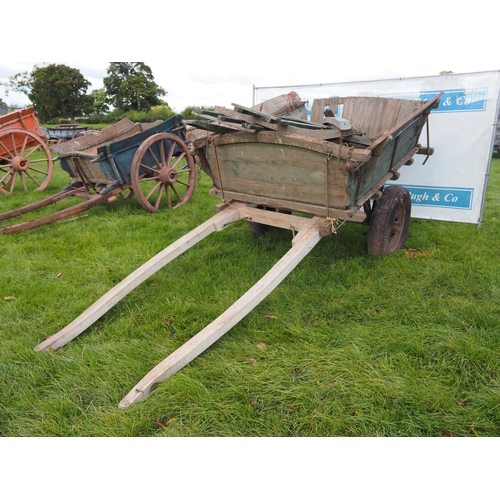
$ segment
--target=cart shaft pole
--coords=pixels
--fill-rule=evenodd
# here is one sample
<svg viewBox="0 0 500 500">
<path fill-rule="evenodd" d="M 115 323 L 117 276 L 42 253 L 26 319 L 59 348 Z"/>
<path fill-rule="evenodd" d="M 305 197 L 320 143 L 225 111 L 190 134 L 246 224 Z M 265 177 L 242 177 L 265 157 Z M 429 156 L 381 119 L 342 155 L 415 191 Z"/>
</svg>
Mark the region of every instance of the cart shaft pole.
<svg viewBox="0 0 500 500">
<path fill-rule="evenodd" d="M 221 337 L 242 319 L 276 288 L 313 248 L 321 240 L 320 229 L 320 223 L 323 219 L 319 217 L 315 217 L 296 234 L 292 242 L 293 246 L 272 269 L 247 292 L 218 318 L 192 338 L 149 372 L 125 397 L 120 403 L 119 407 L 126 407 L 143 399 L 150 393 L 154 385 L 164 380 L 178 371 L 199 355 Z"/>
<path fill-rule="evenodd" d="M 80 334 L 95 322 L 131 291 L 167 264 L 213 232 L 222 230 L 228 223 L 239 219 L 237 207 L 226 209 L 208 220 L 166 248 L 140 267 L 105 294 L 88 309 L 66 327 L 34 348 L 36 351 L 60 348 Z"/>
</svg>

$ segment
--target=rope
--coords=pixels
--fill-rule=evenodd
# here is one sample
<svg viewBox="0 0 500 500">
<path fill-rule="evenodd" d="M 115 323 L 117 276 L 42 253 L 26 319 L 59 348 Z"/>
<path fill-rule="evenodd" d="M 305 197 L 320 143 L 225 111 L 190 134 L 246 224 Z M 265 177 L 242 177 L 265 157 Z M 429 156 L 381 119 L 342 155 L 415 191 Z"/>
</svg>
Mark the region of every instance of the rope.
<svg viewBox="0 0 500 500">
<path fill-rule="evenodd" d="M 330 223 L 331 227 L 332 234 L 337 234 L 336 231 L 339 228 L 346 222 L 345 220 L 341 220 L 336 218 L 326 217 L 326 220 Z"/>
<path fill-rule="evenodd" d="M 213 143 L 215 158 L 217 166 L 218 175 L 220 184 L 221 193 L 222 197 L 222 201 L 226 201 L 225 198 L 224 190 L 222 180 L 220 169 L 216 145 L 215 146 L 215 141 L 211 142 Z M 207 146 L 208 148 L 208 143 Z"/>
</svg>

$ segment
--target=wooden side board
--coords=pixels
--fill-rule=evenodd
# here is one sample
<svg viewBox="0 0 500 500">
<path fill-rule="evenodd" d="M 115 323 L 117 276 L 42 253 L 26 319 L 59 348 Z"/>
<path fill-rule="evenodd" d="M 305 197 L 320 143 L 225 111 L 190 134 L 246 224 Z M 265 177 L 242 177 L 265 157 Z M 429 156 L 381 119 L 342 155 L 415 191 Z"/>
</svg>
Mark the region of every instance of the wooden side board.
<svg viewBox="0 0 500 500">
<path fill-rule="evenodd" d="M 287 135 L 262 132 L 258 134 L 228 134 L 214 138 L 207 148 L 206 155 L 214 180 L 214 185 L 224 192 L 240 193 L 246 197 L 246 201 L 251 201 L 251 196 L 280 200 L 285 208 L 296 210 L 296 203 L 324 208 L 328 207 L 344 210 L 353 205 L 357 181 L 353 174 L 354 168 L 370 159 L 371 152 L 324 141 L 307 140 L 302 136 Z M 324 209 L 314 213 L 323 215 Z"/>
</svg>

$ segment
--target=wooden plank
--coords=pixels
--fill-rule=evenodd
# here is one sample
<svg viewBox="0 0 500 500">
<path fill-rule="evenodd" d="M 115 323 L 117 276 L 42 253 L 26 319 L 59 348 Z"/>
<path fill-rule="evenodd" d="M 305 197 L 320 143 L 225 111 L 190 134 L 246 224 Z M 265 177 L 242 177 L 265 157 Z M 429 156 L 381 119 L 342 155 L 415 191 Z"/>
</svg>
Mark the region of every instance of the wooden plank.
<svg viewBox="0 0 500 500">
<path fill-rule="evenodd" d="M 298 112 L 305 116 L 305 102 L 301 100 L 299 95 L 296 92 L 292 91 L 287 94 L 284 94 L 265 101 L 252 107 L 252 109 L 275 116 L 292 115 L 297 115 Z"/>
<path fill-rule="evenodd" d="M 352 129 L 342 131 L 337 128 L 318 127 L 317 125 L 313 125 L 310 130 L 302 127 L 306 126 L 302 120 L 293 120 L 279 119 L 279 122 L 273 123 L 266 121 L 260 117 L 242 113 L 237 111 L 222 107 L 216 106 L 214 114 L 217 118 L 225 121 L 227 116 L 229 120 L 233 119 L 237 121 L 246 122 L 250 124 L 254 124 L 265 129 L 286 133 L 303 135 L 309 137 L 324 140 L 329 140 L 341 137 L 348 137 L 353 133 Z"/>
<path fill-rule="evenodd" d="M 240 113 L 249 115 L 263 120 L 270 123 L 277 123 L 279 120 L 279 116 L 271 115 L 261 112 L 255 110 L 238 104 L 232 103 L 234 110 Z"/>
<path fill-rule="evenodd" d="M 352 129 L 346 130 L 342 130 L 321 125 L 313 124 L 300 120 L 287 120 L 277 116 L 274 122 L 266 121 L 262 116 L 258 116 L 247 114 L 221 107 L 216 106 L 214 111 L 205 111 L 198 113 L 201 116 L 208 118 L 209 122 L 186 121 L 187 124 L 192 125 L 208 130 L 216 131 L 220 133 L 229 133 L 232 131 L 223 129 L 224 124 L 233 124 L 236 130 L 247 129 L 258 131 L 262 131 L 267 130 L 291 134 L 296 134 L 321 140 L 330 140 L 342 137 L 348 137 L 353 133 Z"/>
<path fill-rule="evenodd" d="M 71 323 L 63 329 L 35 347 L 35 351 L 60 348 L 83 332 L 131 291 L 171 261 L 213 232 L 222 230 L 226 225 L 239 219 L 238 208 L 242 205 L 235 203 L 234 208 L 229 208 L 217 214 L 160 252 L 127 277 L 114 287 Z"/>
<path fill-rule="evenodd" d="M 358 208 L 363 204 L 343 210 L 337 209 L 330 207 L 328 211 L 324 203 L 324 196 L 318 200 L 318 204 L 314 204 L 268 196 L 263 196 L 243 193 L 239 191 L 221 190 L 217 188 L 211 188 L 210 194 L 216 197 L 228 199 L 233 199 L 239 201 L 277 208 L 277 209 L 288 210 L 323 217 L 328 217 L 360 223 L 364 221 L 367 216 L 365 212 L 358 211 Z"/>
<path fill-rule="evenodd" d="M 328 127 L 319 123 L 312 123 L 308 121 L 299 119 L 294 119 L 290 117 L 269 115 L 264 113 L 255 111 L 251 108 L 248 108 L 244 106 L 233 103 L 232 104 L 234 107 L 235 111 L 245 115 L 246 114 L 260 119 L 272 124 L 276 124 L 284 126 L 288 126 L 291 125 L 298 128 L 315 129 L 324 129 L 328 128 Z"/>
<path fill-rule="evenodd" d="M 301 228 L 310 223 L 310 218 L 306 217 L 293 215 L 285 213 L 262 209 L 254 207 L 249 204 L 238 210 L 241 219 L 247 220 L 267 225 L 278 228 L 286 229 L 298 232 Z"/>
<path fill-rule="evenodd" d="M 311 110 L 311 122 L 322 123 L 325 116 L 333 116 L 335 112 L 338 105 L 343 104 L 344 100 L 343 98 L 324 98 L 320 99 L 314 99 Z M 325 108 L 328 106 L 329 110 L 327 115 Z"/>
<path fill-rule="evenodd" d="M 220 122 L 226 122 L 234 124 L 244 129 L 250 129 L 258 131 L 269 130 L 268 127 L 257 124 L 243 120 L 238 119 L 220 115 L 218 118 Z"/>
<path fill-rule="evenodd" d="M 386 136 L 391 135 L 395 136 L 396 134 L 410 122 L 420 115 L 429 114 L 433 108 L 437 106 L 440 98 L 444 93 L 440 93 L 432 99 L 428 101 L 421 102 L 421 106 L 408 116 L 400 122 L 399 122 L 391 129 L 387 131 L 385 135 L 380 137 L 372 143 L 369 149 L 373 151 L 378 147 L 380 143 L 384 141 Z"/>
<path fill-rule="evenodd" d="M 240 127 L 220 123 L 220 122 L 207 121 L 195 120 L 187 120 L 184 122 L 188 125 L 194 126 L 211 132 L 218 133 L 230 133 L 242 130 L 242 128 Z"/>
<path fill-rule="evenodd" d="M 315 246 L 322 239 L 319 229 L 320 219 L 315 217 L 299 231 L 292 242 L 292 247 L 272 269 L 237 301 L 212 323 L 202 330 L 150 371 L 119 403 L 119 407 L 123 408 L 140 401 L 149 395 L 154 386 L 171 376 L 189 363 L 219 339 L 250 312 L 276 288 Z"/>
</svg>

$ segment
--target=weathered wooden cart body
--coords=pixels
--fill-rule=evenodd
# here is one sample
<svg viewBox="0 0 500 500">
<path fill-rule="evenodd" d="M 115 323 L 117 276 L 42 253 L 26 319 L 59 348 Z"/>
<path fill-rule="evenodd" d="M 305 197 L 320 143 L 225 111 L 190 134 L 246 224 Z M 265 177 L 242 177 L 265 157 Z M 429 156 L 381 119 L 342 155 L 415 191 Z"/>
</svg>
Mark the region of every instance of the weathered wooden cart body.
<svg viewBox="0 0 500 500">
<path fill-rule="evenodd" d="M 94 189 L 96 185 L 121 184 L 126 182 L 120 182 L 118 177 L 111 176 L 101 168 L 100 154 L 106 157 L 106 152 L 98 149 L 112 143 L 123 140 L 158 125 L 161 121 L 145 124 L 132 122 L 127 117 L 114 124 L 102 130 L 99 135 L 84 135 L 66 142 L 52 145 L 51 150 L 58 155 L 56 159 L 60 161 L 61 168 L 69 174 L 72 184 L 81 183 L 86 184 L 89 189 Z M 127 167 L 126 171 L 130 173 L 131 168 Z"/>
<path fill-rule="evenodd" d="M 239 106 L 241 124 L 254 117 L 253 124 L 257 123 L 264 129 L 258 132 L 254 130 L 218 134 L 198 142 L 198 154 L 204 158 L 202 164 L 212 178 L 216 188 L 213 194 L 228 200 L 244 201 L 272 208 L 356 221 L 360 221 L 367 217 L 367 213 L 359 213 L 359 209 L 390 180 L 398 178 L 398 171 L 404 164 L 410 164 L 415 153 L 428 153 L 418 143 L 420 133 L 436 101 L 416 101 L 370 97 L 348 97 L 332 99 L 320 99 L 313 103 L 311 122 L 323 127 L 296 129 L 304 124 L 265 115 Z M 321 139 L 338 129 L 338 136 L 331 139 Z M 343 129 L 328 126 L 329 122 L 342 124 Z M 224 110 L 219 110 L 218 119 L 224 118 Z M 273 122 L 276 130 L 266 129 L 267 122 L 272 128 Z M 234 112 L 227 114 L 234 122 Z M 292 134 L 285 131 L 295 126 Z M 336 113 L 337 117 L 327 116 Z"/>
<path fill-rule="evenodd" d="M 432 108 L 438 106 L 438 97 L 428 102 L 356 98 L 320 100 L 313 105 L 313 122 L 298 118 L 296 105 L 283 116 L 266 114 L 266 106 L 247 108 L 236 105 L 234 110 L 216 107 L 214 111 L 200 113 L 209 120 L 190 122 L 204 131 L 193 142 L 193 151 L 205 172 L 213 178 L 214 187 L 211 194 L 224 198 L 217 206 L 216 215 L 159 253 L 109 291 L 69 325 L 37 346 L 36 350 L 58 349 L 84 331 L 127 294 L 150 276 L 214 231 L 220 231 L 238 221 L 246 221 L 254 232 L 259 228 L 279 227 L 293 230 L 292 248 L 270 271 L 224 313 L 155 367 L 124 397 L 119 406 L 125 407 L 146 397 L 156 385 L 180 369 L 215 342 L 255 307 L 289 274 L 323 237 L 333 232 L 346 221 L 369 223 L 373 241 L 368 250 L 375 255 L 386 255 L 399 249 L 405 240 L 410 216 L 410 198 L 406 189 L 399 186 L 383 187 L 387 180 L 397 178 L 400 166 L 410 163 L 414 153 L 432 154 L 432 148 L 422 148 L 418 143 L 418 138 Z"/>
<path fill-rule="evenodd" d="M 0 215 L 0 222 L 38 209 L 54 203 L 70 196 L 85 198 L 86 201 L 45 217 L 1 228 L 0 233 L 8 234 L 50 223 L 76 214 L 107 201 L 115 201 L 118 195 L 127 197 L 135 194 L 142 206 L 148 211 L 156 212 L 165 201 L 169 209 L 176 208 L 189 201 L 194 191 L 196 179 L 196 168 L 186 142 L 186 127 L 178 114 L 165 121 L 159 121 L 152 124 L 138 124 L 126 119 L 106 129 L 98 136 L 83 136 L 51 147 L 59 156 L 61 167 L 71 176 L 71 183 L 62 191 L 46 199 Z"/>
<path fill-rule="evenodd" d="M 12 193 L 17 185 L 21 185 L 24 190 L 44 190 L 50 182 L 53 171 L 53 163 L 52 156 L 46 142 L 33 107 L 29 107 L 0 116 L 0 194 L 7 194 Z"/>
</svg>

